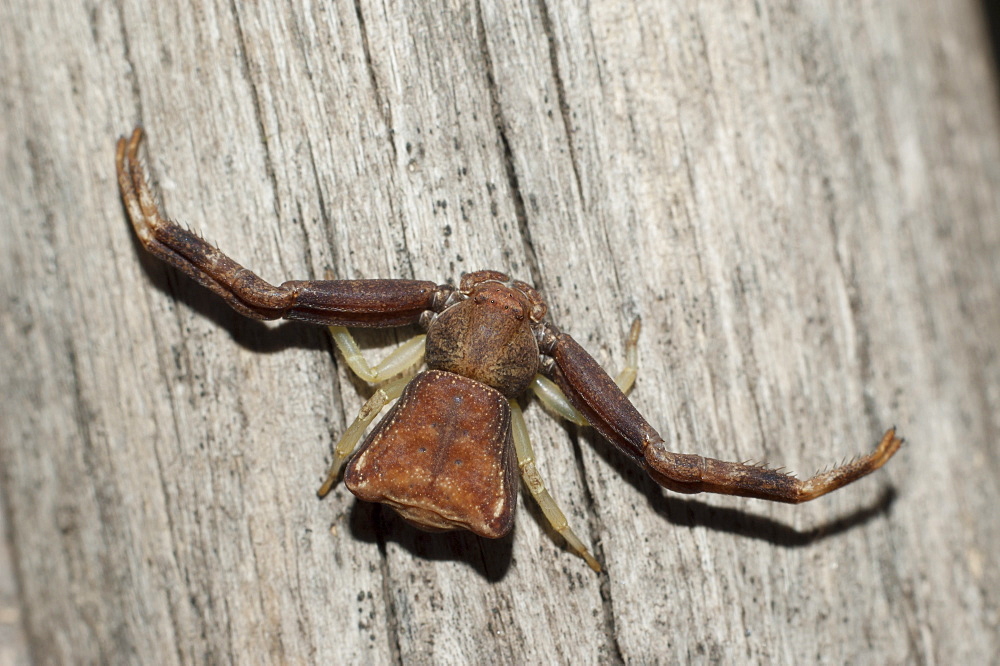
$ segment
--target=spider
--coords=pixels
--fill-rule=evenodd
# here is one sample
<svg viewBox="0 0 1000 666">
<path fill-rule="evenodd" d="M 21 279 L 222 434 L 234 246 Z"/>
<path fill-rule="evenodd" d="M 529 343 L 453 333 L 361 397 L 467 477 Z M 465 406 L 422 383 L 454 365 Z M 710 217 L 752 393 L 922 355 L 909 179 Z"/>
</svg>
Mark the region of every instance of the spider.
<svg viewBox="0 0 1000 666">
<path fill-rule="evenodd" d="M 571 529 L 538 472 L 517 397 L 530 390 L 557 415 L 582 425 L 590 425 L 666 489 L 683 493 L 710 492 L 794 503 L 815 499 L 879 469 L 899 448 L 903 441 L 889 428 L 872 453 L 804 480 L 771 468 L 673 452 L 625 395 L 636 378 L 639 319 L 633 323 L 626 344 L 626 366 L 615 380 L 573 338 L 546 320 L 547 305 L 534 288 L 499 271 L 485 270 L 464 274 L 458 287 L 429 281 L 388 279 L 289 281 L 274 287 L 193 233 L 165 218 L 159 211 L 138 156 L 143 130 L 136 128 L 129 139 L 118 139 L 115 162 L 120 193 L 134 230 L 145 249 L 222 297 L 236 312 L 260 320 L 284 319 L 328 326 L 350 369 L 377 389 L 336 445 L 332 465 L 318 495 L 325 496 L 343 473 L 346 487 L 361 500 L 386 504 L 416 527 L 430 531 L 464 529 L 487 538 L 501 538 L 512 529 L 519 475 L 554 530 L 597 572 L 601 566 Z M 427 332 L 403 344 L 373 368 L 364 358 L 347 327 L 397 327 L 417 323 Z M 399 399 L 358 447 L 366 429 L 386 405 Z M 411 378 L 411 371 L 423 362 L 428 368 Z"/>
</svg>

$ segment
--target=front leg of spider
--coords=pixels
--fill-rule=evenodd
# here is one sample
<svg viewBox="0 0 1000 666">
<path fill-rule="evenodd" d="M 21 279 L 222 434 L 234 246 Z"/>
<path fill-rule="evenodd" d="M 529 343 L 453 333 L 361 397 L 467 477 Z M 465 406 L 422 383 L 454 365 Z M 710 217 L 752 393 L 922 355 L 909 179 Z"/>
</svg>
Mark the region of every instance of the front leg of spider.
<svg viewBox="0 0 1000 666">
<path fill-rule="evenodd" d="M 539 332 L 540 347 L 546 358 L 542 372 L 552 379 L 572 404 L 600 433 L 645 470 L 659 484 L 673 491 L 684 493 L 704 492 L 735 495 L 789 503 L 800 503 L 814 499 L 859 479 L 883 466 L 904 442 L 889 429 L 872 452 L 846 464 L 804 480 L 764 466 L 728 462 L 693 454 L 682 454 L 669 451 L 664 441 L 590 355 L 570 336 L 549 325 Z"/>
<path fill-rule="evenodd" d="M 266 320 L 281 318 L 315 324 L 360 327 L 392 327 L 417 323 L 423 313 L 441 308 L 453 291 L 452 287 L 427 281 L 405 280 L 323 280 L 289 281 L 275 287 L 239 264 L 195 234 L 164 217 L 156 204 L 138 155 L 143 130 L 136 128 L 129 139 L 119 138 L 116 151 L 117 177 L 121 196 L 137 237 L 147 251 L 186 274 L 221 297 L 235 310 L 248 317 Z"/>
</svg>

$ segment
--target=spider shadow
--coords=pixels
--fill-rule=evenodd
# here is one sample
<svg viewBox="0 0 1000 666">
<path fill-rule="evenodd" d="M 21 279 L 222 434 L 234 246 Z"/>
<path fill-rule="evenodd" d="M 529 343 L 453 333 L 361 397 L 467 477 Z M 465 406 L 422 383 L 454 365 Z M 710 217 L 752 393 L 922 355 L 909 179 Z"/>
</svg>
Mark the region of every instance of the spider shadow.
<svg viewBox="0 0 1000 666">
<path fill-rule="evenodd" d="M 269 324 L 243 316 L 235 311 L 217 295 L 197 283 L 178 269 L 166 263 L 147 252 L 130 226 L 127 226 L 132 244 L 145 276 L 155 289 L 226 331 L 234 342 L 245 349 L 257 353 L 274 353 L 293 348 L 328 351 L 332 348 L 324 326 L 304 325 L 298 322 L 283 322 L 279 324 Z"/>
<path fill-rule="evenodd" d="M 898 494 L 894 487 L 886 487 L 876 500 L 849 513 L 809 529 L 802 530 L 773 518 L 754 514 L 743 508 L 714 506 L 702 501 L 671 494 L 628 460 L 594 430 L 578 436 L 589 444 L 605 462 L 616 470 L 629 484 L 646 497 L 647 501 L 656 513 L 674 525 L 687 528 L 699 527 L 764 541 L 787 548 L 805 547 L 850 530 L 890 512 Z"/>
<path fill-rule="evenodd" d="M 376 544 L 383 558 L 387 555 L 387 542 L 393 542 L 411 554 L 415 561 L 444 561 L 461 562 L 475 571 L 484 579 L 491 583 L 500 581 L 506 576 L 512 563 L 513 530 L 506 536 L 496 540 L 483 538 L 467 531 L 440 532 L 436 533 L 420 530 L 407 523 L 390 508 L 356 499 L 345 493 L 345 498 L 353 499 L 348 520 L 348 527 L 353 539 Z"/>
</svg>

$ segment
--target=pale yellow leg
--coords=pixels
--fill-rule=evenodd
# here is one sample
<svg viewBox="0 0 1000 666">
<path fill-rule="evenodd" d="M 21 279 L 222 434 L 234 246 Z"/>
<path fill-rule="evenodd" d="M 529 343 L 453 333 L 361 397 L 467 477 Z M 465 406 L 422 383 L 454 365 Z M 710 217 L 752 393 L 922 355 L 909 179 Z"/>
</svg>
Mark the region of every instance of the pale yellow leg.
<svg viewBox="0 0 1000 666">
<path fill-rule="evenodd" d="M 541 375 L 537 375 L 530 387 L 542 404 L 558 416 L 582 426 L 590 426 L 586 418 L 574 407 L 555 383 Z M 641 327 L 641 319 L 637 316 L 631 326 L 629 334 L 626 340 L 625 349 L 626 365 L 615 378 L 615 383 L 623 393 L 628 393 L 635 381 L 638 369 L 637 350 L 637 342 Z"/>
<path fill-rule="evenodd" d="M 570 549 L 584 559 L 594 571 L 599 572 L 602 568 L 569 526 L 565 516 L 547 490 L 535 466 L 534 454 L 521 410 L 517 402 L 509 399 L 511 410 L 513 439 L 519 467 L 523 481 L 541 509 L 543 514 L 553 529 L 563 537 Z"/>
<path fill-rule="evenodd" d="M 326 479 L 317 494 L 322 498 L 327 495 L 339 478 L 342 468 L 357 446 L 366 429 L 384 407 L 390 402 L 399 397 L 410 380 L 410 377 L 401 377 L 381 385 L 362 407 L 357 417 L 341 438 L 335 449 L 333 461 Z"/>
<path fill-rule="evenodd" d="M 422 334 L 414 337 L 394 350 L 373 368 L 363 356 L 357 343 L 347 328 L 340 326 L 329 326 L 330 332 L 336 345 L 340 350 L 347 364 L 356 375 L 369 384 L 375 384 L 405 372 L 423 362 L 426 336 Z"/>
</svg>

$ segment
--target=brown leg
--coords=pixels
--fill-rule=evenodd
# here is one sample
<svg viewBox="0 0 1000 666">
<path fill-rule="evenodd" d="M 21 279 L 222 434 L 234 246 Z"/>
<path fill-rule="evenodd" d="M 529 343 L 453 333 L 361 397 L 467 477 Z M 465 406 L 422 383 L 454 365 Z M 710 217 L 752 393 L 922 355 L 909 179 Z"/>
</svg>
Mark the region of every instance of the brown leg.
<svg viewBox="0 0 1000 666">
<path fill-rule="evenodd" d="M 584 427 L 592 424 L 575 408 L 557 384 L 543 375 L 538 373 L 529 387 L 543 405 L 556 415 Z M 641 327 L 641 317 L 635 317 L 625 342 L 625 352 L 626 362 L 623 368 L 614 379 L 614 383 L 623 394 L 628 394 L 636 379 L 638 368 L 637 343 Z"/>
<path fill-rule="evenodd" d="M 138 156 L 143 130 L 136 128 L 128 141 L 123 137 L 117 142 L 116 159 L 118 182 L 122 198 L 139 240 L 150 253 L 177 268 L 224 299 L 241 314 L 258 319 L 285 318 L 319 324 L 354 326 L 399 326 L 417 322 L 421 314 L 444 301 L 451 287 L 439 287 L 432 282 L 405 280 L 346 280 L 290 281 L 278 286 L 271 285 L 221 252 L 198 236 L 163 217 L 156 204 Z"/>
<path fill-rule="evenodd" d="M 570 336 L 548 326 L 539 333 L 540 349 L 551 361 L 543 364 L 543 372 L 555 382 L 573 405 L 603 436 L 643 468 L 660 484 L 674 491 L 687 493 L 708 492 L 760 498 L 775 501 L 798 503 L 816 498 L 852 482 L 880 468 L 900 447 L 903 440 L 895 436 L 895 429 L 888 430 L 873 452 L 854 461 L 803 481 L 792 476 L 766 467 L 726 462 L 691 454 L 679 454 L 667 450 L 665 442 L 591 356 Z"/>
<path fill-rule="evenodd" d="M 811 500 L 844 486 L 880 468 L 902 446 L 903 440 L 895 435 L 895 429 L 889 429 L 874 451 L 851 462 L 803 481 L 791 475 L 763 466 L 726 462 L 691 454 L 677 454 L 666 450 L 665 443 L 658 437 L 645 448 L 646 467 L 653 479 L 662 485 L 677 492 L 690 493 L 706 492 L 750 497 L 782 502 L 799 503 Z"/>
</svg>

